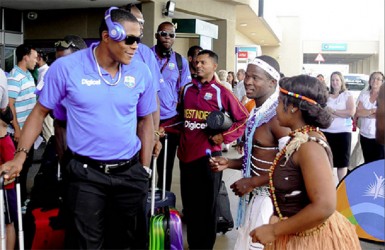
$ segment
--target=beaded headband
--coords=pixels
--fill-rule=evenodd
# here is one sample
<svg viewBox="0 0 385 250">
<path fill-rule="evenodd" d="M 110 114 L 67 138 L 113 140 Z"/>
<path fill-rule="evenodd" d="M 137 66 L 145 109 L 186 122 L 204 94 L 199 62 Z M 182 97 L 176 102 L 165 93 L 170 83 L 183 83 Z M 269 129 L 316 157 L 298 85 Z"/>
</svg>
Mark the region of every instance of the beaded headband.
<svg viewBox="0 0 385 250">
<path fill-rule="evenodd" d="M 280 75 L 278 71 L 272 67 L 267 63 L 264 61 L 257 58 L 254 59 L 254 60 L 249 63 L 257 66 L 261 68 L 274 78 L 278 82 L 280 79 Z"/>
<path fill-rule="evenodd" d="M 306 101 L 312 104 L 317 105 L 318 103 L 316 101 L 305 96 L 303 96 L 299 94 L 294 93 L 282 88 L 280 88 L 280 92 L 284 93 L 285 94 L 293 97 L 299 99 Z"/>
</svg>

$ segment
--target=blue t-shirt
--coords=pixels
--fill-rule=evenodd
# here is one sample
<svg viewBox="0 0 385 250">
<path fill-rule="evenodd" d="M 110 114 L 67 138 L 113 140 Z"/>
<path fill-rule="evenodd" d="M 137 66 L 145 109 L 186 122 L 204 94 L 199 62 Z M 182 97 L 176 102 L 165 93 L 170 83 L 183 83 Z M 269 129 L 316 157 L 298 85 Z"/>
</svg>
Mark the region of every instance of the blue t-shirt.
<svg viewBox="0 0 385 250">
<path fill-rule="evenodd" d="M 119 83 L 114 86 L 107 85 L 102 78 L 113 84 L 119 79 L 119 71 L 113 79 L 110 74 L 101 68 L 102 79 L 99 75 L 96 62 L 93 56 L 93 50 L 98 44 L 92 44 L 89 48 L 58 59 L 51 66 L 45 76 L 45 85 L 40 95 L 39 102 L 48 109 L 54 109 L 59 102 L 66 108 L 67 118 L 67 145 L 74 152 L 98 160 L 106 160 L 129 159 L 137 153 L 141 147 L 141 143 L 137 135 L 137 117 L 142 117 L 153 113 L 157 106 L 153 81 L 148 68 L 145 64 L 137 60 L 132 60 L 129 65 L 121 65 L 121 77 Z"/>
<path fill-rule="evenodd" d="M 155 56 L 149 47 L 144 44 L 140 43 L 139 44 L 137 51 L 136 51 L 133 59 L 138 60 L 145 63 L 148 67 L 152 75 L 154 81 L 154 85 L 157 92 L 160 90 L 160 84 L 164 83 L 163 77 L 160 72 L 160 70 L 156 60 Z"/>
<path fill-rule="evenodd" d="M 180 78 L 180 81 L 178 82 L 179 75 L 179 71 L 176 59 L 175 52 L 172 52 L 169 59 L 165 58 L 159 58 L 156 53 L 154 45 L 151 49 L 155 56 L 160 70 L 163 68 L 162 74 L 164 82 L 160 84 L 160 91 L 158 94 L 160 102 L 160 119 L 167 119 L 177 115 L 176 109 L 178 101 L 178 95 L 181 88 L 188 83 L 191 82 L 191 75 L 188 64 L 187 60 L 182 56 L 182 63 L 183 67 Z"/>
</svg>

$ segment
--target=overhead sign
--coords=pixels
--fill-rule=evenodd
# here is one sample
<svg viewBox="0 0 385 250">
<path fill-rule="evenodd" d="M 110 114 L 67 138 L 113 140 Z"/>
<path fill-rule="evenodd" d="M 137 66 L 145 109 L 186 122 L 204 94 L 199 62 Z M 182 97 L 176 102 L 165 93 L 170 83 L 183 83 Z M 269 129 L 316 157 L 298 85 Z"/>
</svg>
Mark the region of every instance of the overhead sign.
<svg viewBox="0 0 385 250">
<path fill-rule="evenodd" d="M 325 61 L 322 55 L 321 54 L 320 52 L 315 59 L 316 62 L 325 62 Z"/>
<path fill-rule="evenodd" d="M 322 51 L 347 51 L 347 43 L 322 43 Z"/>
</svg>

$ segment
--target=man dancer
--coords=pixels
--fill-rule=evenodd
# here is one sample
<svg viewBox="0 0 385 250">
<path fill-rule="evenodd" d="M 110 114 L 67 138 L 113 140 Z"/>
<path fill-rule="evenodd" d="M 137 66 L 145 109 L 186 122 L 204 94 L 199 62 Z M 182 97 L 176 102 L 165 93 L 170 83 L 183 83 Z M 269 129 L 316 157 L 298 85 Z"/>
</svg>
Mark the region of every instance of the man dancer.
<svg viewBox="0 0 385 250">
<path fill-rule="evenodd" d="M 21 138 L 13 161 L 3 164 L 0 170 L 7 172 L 5 179 L 14 178 L 20 171 L 27 154 L 34 140 L 40 133 L 44 117 L 61 102 L 66 108 L 67 128 L 67 143 L 72 159 L 66 167 L 68 179 L 67 199 L 77 245 L 71 248 L 84 249 L 146 249 L 145 207 L 148 190 L 149 167 L 153 146 L 153 125 L 152 114 L 156 109 L 155 90 L 150 72 L 144 63 L 132 59 L 140 41 L 141 35 L 139 21 L 130 13 L 112 6 L 106 13 L 99 29 L 101 41 L 93 44 L 87 49 L 56 60 L 51 66 L 45 77 L 45 86 L 42 90 L 39 100 L 26 123 L 26 129 Z"/>
<path fill-rule="evenodd" d="M 252 242 L 249 236 L 250 231 L 261 224 L 267 224 L 273 212 L 273 206 L 269 197 L 268 182 L 268 172 L 274 158 L 279 149 L 279 146 L 283 146 L 288 139 L 289 129 L 280 126 L 276 117 L 276 108 L 278 104 L 278 83 L 280 78 L 278 61 L 268 56 L 260 56 L 253 60 L 247 67 L 246 75 L 244 80 L 247 97 L 255 100 L 256 105 L 249 117 L 245 134 L 244 156 L 238 159 L 229 159 L 221 157 L 214 157 L 211 162 L 212 170 L 215 172 L 221 171 L 227 168 L 243 170 L 243 178 L 237 181 L 230 186 L 235 194 L 240 197 L 240 202 L 238 210 L 237 223 L 239 234 L 234 249 L 248 249 L 252 243 L 254 249 L 263 249 L 263 245 Z M 252 192 L 252 198 L 249 200 L 248 194 Z"/>
</svg>

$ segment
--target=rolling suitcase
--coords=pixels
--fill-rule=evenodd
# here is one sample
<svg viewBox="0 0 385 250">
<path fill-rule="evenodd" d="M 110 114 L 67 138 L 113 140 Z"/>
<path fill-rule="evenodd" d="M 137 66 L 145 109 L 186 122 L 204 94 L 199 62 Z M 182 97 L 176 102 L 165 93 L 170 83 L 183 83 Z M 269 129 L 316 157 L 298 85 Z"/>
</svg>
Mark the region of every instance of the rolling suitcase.
<svg viewBox="0 0 385 250">
<path fill-rule="evenodd" d="M 183 237 L 182 224 L 180 216 L 178 212 L 175 208 L 175 196 L 173 193 L 173 202 L 172 206 L 168 205 L 167 204 L 163 206 L 165 202 L 156 202 L 156 157 L 153 157 L 153 170 L 151 191 L 150 206 L 151 215 L 149 225 L 149 238 L 150 236 L 149 245 L 149 249 L 152 250 L 171 249 L 174 250 L 183 250 Z M 162 200 L 167 200 L 167 193 L 172 193 L 165 191 L 165 178 L 164 180 L 162 194 Z M 164 148 L 165 150 L 165 157 L 167 154 L 167 137 L 166 135 Z M 163 164 L 166 166 L 166 156 Z M 166 176 L 164 166 L 164 177 Z M 162 206 L 156 206 L 158 205 L 162 203 Z"/>
<path fill-rule="evenodd" d="M 5 194 L 4 187 L 4 177 L 2 173 L 0 176 L 0 227 L 1 249 L 7 249 L 6 244 L 6 235 L 5 214 L 5 207 L 4 205 L 5 199 L 4 192 Z M 16 181 L 16 192 L 17 206 L 18 226 L 17 224 L 18 232 L 18 236 L 19 250 L 24 250 L 24 239 L 23 224 L 22 220 L 21 203 L 21 195 L 19 179 L 17 176 Z"/>
<path fill-rule="evenodd" d="M 176 203 L 176 198 L 174 193 L 167 191 L 166 190 L 165 185 L 166 187 L 166 183 L 165 180 L 162 184 L 162 188 L 161 190 L 156 188 L 156 186 L 152 186 L 150 190 L 155 190 L 155 202 L 154 209 L 159 209 L 166 206 L 171 207 L 175 207 Z M 147 198 L 146 213 L 147 216 L 149 217 L 154 213 L 150 211 L 151 209 L 151 191 L 150 191 Z M 164 158 L 164 163 L 163 176 L 166 176 L 166 168 L 167 158 L 166 160 L 167 152 L 167 135 L 165 135 L 164 152 L 165 157 Z M 156 179 L 156 170 L 153 169 L 153 175 L 151 176 L 155 177 L 151 179 Z M 155 158 L 154 157 L 153 161 L 157 159 Z"/>
</svg>

